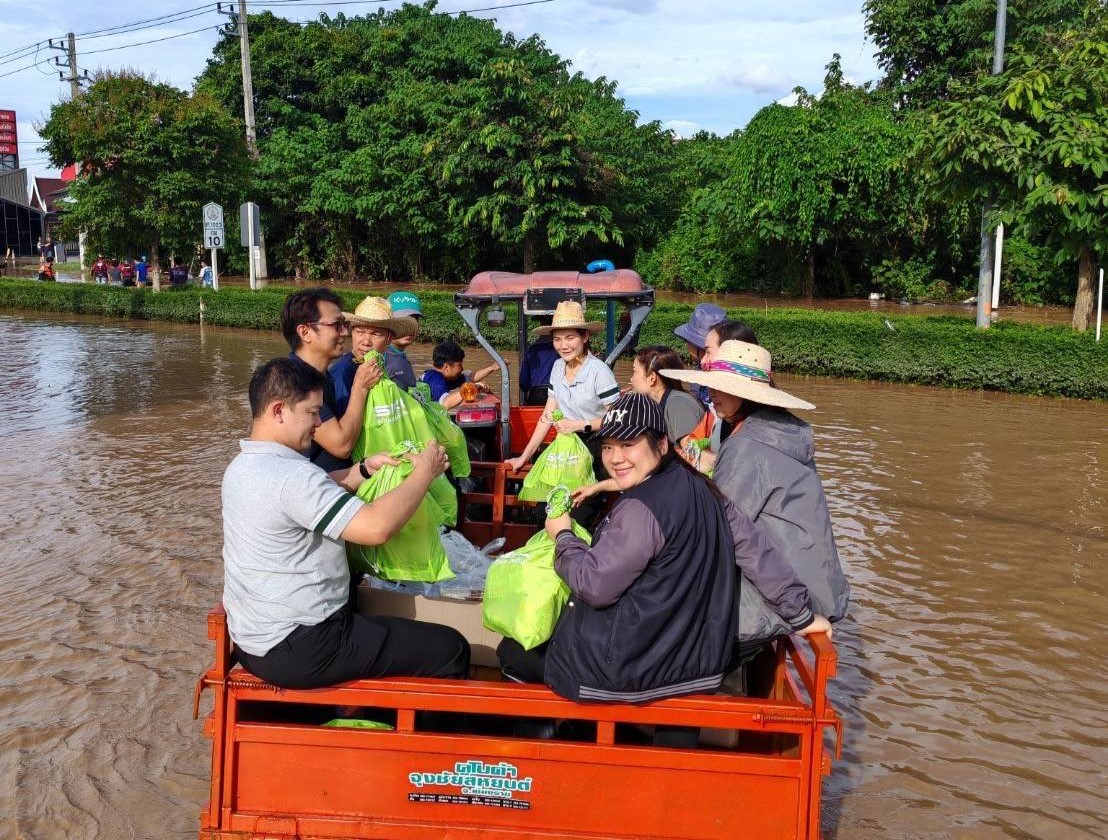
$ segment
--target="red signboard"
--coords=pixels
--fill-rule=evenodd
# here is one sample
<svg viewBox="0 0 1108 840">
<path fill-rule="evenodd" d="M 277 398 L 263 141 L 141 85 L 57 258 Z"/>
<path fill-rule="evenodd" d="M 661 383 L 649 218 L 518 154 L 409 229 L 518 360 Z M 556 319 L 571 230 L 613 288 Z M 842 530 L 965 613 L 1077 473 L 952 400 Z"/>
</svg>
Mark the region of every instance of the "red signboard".
<svg viewBox="0 0 1108 840">
<path fill-rule="evenodd" d="M 18 155 L 18 148 L 16 144 L 0 143 L 0 154 Z"/>
<path fill-rule="evenodd" d="M 11 143 L 17 142 L 16 133 L 14 129 L 8 129 L 0 123 L 0 142 Z"/>
<path fill-rule="evenodd" d="M 13 110 L 4 110 L 0 109 L 0 122 L 7 121 L 11 122 L 15 122 L 16 116 L 16 112 Z"/>
</svg>

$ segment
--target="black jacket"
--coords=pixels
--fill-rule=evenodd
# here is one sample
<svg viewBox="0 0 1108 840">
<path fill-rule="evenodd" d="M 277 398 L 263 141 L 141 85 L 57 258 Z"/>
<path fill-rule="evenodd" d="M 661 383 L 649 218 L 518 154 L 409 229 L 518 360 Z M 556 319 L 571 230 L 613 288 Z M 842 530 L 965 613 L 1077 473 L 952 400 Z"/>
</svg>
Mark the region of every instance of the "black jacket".
<svg viewBox="0 0 1108 840">
<path fill-rule="evenodd" d="M 555 630 L 545 657 L 545 681 L 558 693 L 573 700 L 644 702 L 668 696 L 715 691 L 730 661 L 735 634 L 738 579 L 736 562 L 767 591 L 767 596 L 797 629 L 811 622 L 807 593 L 784 560 L 745 516 L 713 494 L 707 483 L 673 461 L 650 478 L 623 494 L 595 535 L 592 547 L 566 531 L 558 536 L 555 568 L 573 592 Z"/>
</svg>

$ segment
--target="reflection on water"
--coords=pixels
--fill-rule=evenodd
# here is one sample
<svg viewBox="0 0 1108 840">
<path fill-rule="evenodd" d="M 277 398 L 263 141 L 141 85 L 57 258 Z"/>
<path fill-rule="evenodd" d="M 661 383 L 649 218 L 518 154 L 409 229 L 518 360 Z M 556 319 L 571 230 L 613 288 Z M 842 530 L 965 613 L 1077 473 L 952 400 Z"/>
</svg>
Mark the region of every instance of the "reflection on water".
<svg viewBox="0 0 1108 840">
<path fill-rule="evenodd" d="M 1108 427 L 1104 405 L 786 376 L 784 387 L 812 400 L 821 467 L 856 598 L 851 617 L 835 632 L 842 663 L 833 690 L 848 723 L 844 757 L 825 786 L 825 834 L 831 838 L 1088 838 L 1108 835 L 1105 761 L 1108 720 L 1103 635 L 1106 495 L 1101 449 Z M 190 717 L 192 682 L 209 660 L 203 617 L 220 596 L 219 480 L 249 422 L 244 387 L 255 365 L 286 350 L 276 334 L 174 325 L 0 314 L 9 344 L 0 362 L 0 431 L 4 441 L 1 585 L 6 597 L 0 616 L 0 838 L 195 837 L 198 810 L 206 799 L 208 743 Z M 429 348 L 418 347 L 415 368 L 426 366 Z"/>
</svg>

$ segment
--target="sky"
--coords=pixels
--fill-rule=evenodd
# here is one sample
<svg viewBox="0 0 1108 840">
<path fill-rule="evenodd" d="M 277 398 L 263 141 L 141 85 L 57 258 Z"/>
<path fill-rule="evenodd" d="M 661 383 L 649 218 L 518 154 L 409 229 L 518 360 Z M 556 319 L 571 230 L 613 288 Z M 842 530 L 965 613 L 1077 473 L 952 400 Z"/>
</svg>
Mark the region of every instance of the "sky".
<svg viewBox="0 0 1108 840">
<path fill-rule="evenodd" d="M 796 85 L 818 94 L 828 61 L 839 52 L 846 78 L 858 84 L 880 76 L 865 34 L 861 0 L 530 0 L 440 0 L 436 10 L 496 19 L 499 27 L 522 38 L 538 33 L 548 47 L 589 78 L 605 77 L 618 83 L 618 94 L 646 121 L 655 120 L 684 137 L 703 129 L 723 135 L 743 126 L 763 106 L 788 99 Z M 203 68 L 217 39 L 216 28 L 228 19 L 198 0 L 160 0 L 142 4 L 127 0 L 34 0 L 0 0 L 0 109 L 17 111 L 21 163 L 31 176 L 57 173 L 37 146 L 35 127 L 48 117 L 51 106 L 69 95 L 69 84 L 59 80 L 53 57 L 65 54 L 49 48 L 47 40 L 63 41 L 67 32 L 74 31 L 80 70 L 129 68 L 156 74 L 158 79 L 188 89 Z M 308 20 L 323 12 L 355 15 L 400 5 L 385 1 L 328 3 L 305 0 L 248 0 L 248 11 L 267 9 L 289 19 Z M 176 20 L 153 20 L 178 13 Z"/>
</svg>

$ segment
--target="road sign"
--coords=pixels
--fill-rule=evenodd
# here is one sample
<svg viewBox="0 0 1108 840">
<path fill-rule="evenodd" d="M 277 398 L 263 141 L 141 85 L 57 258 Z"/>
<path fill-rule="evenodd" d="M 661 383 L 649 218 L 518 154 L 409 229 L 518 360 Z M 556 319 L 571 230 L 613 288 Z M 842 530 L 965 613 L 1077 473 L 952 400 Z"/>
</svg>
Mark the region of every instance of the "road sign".
<svg viewBox="0 0 1108 840">
<path fill-rule="evenodd" d="M 258 205 L 252 202 L 248 202 L 240 205 L 240 218 L 241 244 L 245 247 L 252 247 L 260 244 L 260 214 Z"/>
<path fill-rule="evenodd" d="M 208 203 L 203 208 L 203 214 L 205 241 L 205 247 L 211 250 L 224 248 L 225 236 L 223 210 L 221 206 L 215 203 Z"/>
</svg>

